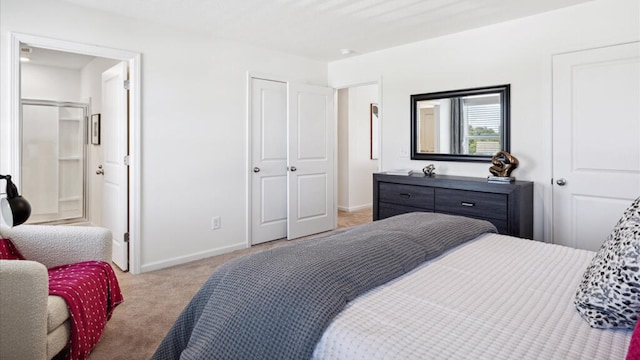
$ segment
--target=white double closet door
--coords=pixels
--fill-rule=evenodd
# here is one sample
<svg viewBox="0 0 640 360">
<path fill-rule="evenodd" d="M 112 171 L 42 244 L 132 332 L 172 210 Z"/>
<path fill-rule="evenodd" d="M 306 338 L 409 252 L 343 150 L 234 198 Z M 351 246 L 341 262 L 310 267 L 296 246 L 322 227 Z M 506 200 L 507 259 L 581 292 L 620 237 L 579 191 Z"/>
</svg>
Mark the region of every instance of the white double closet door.
<svg viewBox="0 0 640 360">
<path fill-rule="evenodd" d="M 251 204 L 251 243 L 256 244 L 282 238 L 292 239 L 333 229 L 336 225 L 334 165 L 335 131 L 333 89 L 255 78 L 250 79 Z"/>
</svg>

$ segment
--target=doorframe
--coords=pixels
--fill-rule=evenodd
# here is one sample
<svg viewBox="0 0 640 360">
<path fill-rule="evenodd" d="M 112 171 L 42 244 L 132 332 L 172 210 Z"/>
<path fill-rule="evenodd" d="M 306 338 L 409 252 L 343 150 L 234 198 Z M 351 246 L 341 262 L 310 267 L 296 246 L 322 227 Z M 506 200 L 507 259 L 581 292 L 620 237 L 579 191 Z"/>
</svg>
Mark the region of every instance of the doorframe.
<svg viewBox="0 0 640 360">
<path fill-rule="evenodd" d="M 378 153 L 379 151 L 377 162 L 378 171 L 382 171 L 383 167 L 383 154 L 382 141 L 384 134 L 382 126 L 383 124 L 384 111 L 382 89 L 383 79 L 381 75 L 377 75 L 377 79 L 364 79 L 360 81 L 348 82 L 329 86 L 334 88 L 335 120 L 336 125 L 335 136 L 336 137 L 335 152 L 336 159 L 335 164 L 335 186 L 336 208 L 337 206 L 339 189 L 338 188 L 338 162 L 337 157 L 339 156 L 337 147 L 338 145 L 338 132 L 337 128 L 338 118 L 338 90 L 353 88 L 361 86 L 377 85 L 378 99 L 378 140 Z"/>
<path fill-rule="evenodd" d="M 383 133 L 382 128 L 384 112 L 383 101 L 383 97 L 382 86 L 383 82 L 382 76 L 378 76 L 377 79 L 369 80 L 364 80 L 357 82 L 350 82 L 342 84 L 336 85 L 330 85 L 328 86 L 334 88 L 335 92 L 334 97 L 335 95 L 336 112 L 337 110 L 337 102 L 338 90 L 347 89 L 362 86 L 377 85 L 378 89 L 378 104 L 379 108 L 378 123 L 378 149 L 379 153 L 378 160 L 378 171 L 381 171 L 383 167 L 383 158 L 382 143 Z M 337 113 L 336 116 L 337 119 Z M 336 135 L 337 138 L 337 132 Z"/>
<path fill-rule="evenodd" d="M 129 157 L 130 163 L 129 170 L 129 222 L 130 270 L 132 274 L 139 274 L 141 270 L 140 262 L 141 254 L 140 227 L 141 213 L 141 123 L 141 54 L 136 52 L 38 36 L 15 32 L 10 32 L 9 69 L 8 119 L 5 124 L 7 142 L 0 149 L 10 155 L 5 159 L 8 164 L 8 172 L 16 175 L 16 181 L 20 184 L 20 167 L 21 155 L 19 149 L 20 145 L 20 59 L 20 44 L 24 43 L 35 47 L 107 58 L 128 62 L 130 87 L 129 91 Z"/>
</svg>

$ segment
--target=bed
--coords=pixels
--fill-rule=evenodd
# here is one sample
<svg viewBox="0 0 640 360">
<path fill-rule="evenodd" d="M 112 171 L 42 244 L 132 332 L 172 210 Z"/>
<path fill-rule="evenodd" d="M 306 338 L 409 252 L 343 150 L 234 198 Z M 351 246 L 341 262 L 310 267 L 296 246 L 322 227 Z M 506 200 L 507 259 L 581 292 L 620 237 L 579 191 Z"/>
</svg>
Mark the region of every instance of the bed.
<svg viewBox="0 0 640 360">
<path fill-rule="evenodd" d="M 314 359 L 600 359 L 624 359 L 631 334 L 628 330 L 604 330 L 591 328 L 576 311 L 574 301 L 576 287 L 594 255 L 592 252 L 495 234 L 487 234 L 465 244 L 399 278 L 377 288 L 351 302 L 332 322 L 315 348 Z"/>
<path fill-rule="evenodd" d="M 217 270 L 183 311 L 154 354 L 153 359 L 275 359 L 625 359 L 633 332 L 628 325 L 609 329 L 593 328 L 575 308 L 576 289 L 584 287 L 584 270 L 593 266 L 596 253 L 497 234 L 493 225 L 479 220 L 439 214 L 414 213 L 402 215 L 317 238 L 245 256 Z"/>
</svg>

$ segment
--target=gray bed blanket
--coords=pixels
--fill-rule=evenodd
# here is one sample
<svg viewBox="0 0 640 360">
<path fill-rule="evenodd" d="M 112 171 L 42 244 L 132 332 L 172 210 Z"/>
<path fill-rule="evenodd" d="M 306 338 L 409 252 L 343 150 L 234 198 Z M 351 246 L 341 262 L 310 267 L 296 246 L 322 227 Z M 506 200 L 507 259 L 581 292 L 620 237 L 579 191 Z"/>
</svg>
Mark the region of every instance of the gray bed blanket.
<svg viewBox="0 0 640 360">
<path fill-rule="evenodd" d="M 400 276 L 449 249 L 487 232 L 496 232 L 495 227 L 487 221 L 433 213 L 411 213 L 393 217 L 315 238 L 243 256 L 226 263 L 215 271 L 183 311 L 157 349 L 151 359 L 308 359 L 326 327 L 348 302 L 367 291 Z"/>
</svg>

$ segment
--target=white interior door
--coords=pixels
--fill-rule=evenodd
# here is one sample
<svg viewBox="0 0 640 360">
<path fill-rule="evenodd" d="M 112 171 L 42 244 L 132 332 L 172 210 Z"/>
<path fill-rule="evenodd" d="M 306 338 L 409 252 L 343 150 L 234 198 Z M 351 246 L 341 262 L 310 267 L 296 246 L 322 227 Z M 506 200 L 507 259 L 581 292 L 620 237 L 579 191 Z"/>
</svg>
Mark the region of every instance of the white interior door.
<svg viewBox="0 0 640 360">
<path fill-rule="evenodd" d="M 127 78 L 127 62 L 123 62 L 102 73 L 102 95 L 101 132 L 101 145 L 103 149 L 103 168 L 102 225 L 110 229 L 113 235 L 113 262 L 124 271 L 128 270 L 129 250 L 127 237 L 128 229 L 128 208 L 127 204 L 128 192 L 128 170 L 125 164 L 125 157 L 128 153 L 128 93 L 124 85 Z"/>
<path fill-rule="evenodd" d="M 286 237 L 287 233 L 287 92 L 286 83 L 282 82 L 251 78 L 251 116 L 252 162 L 253 170 L 251 182 L 252 192 L 252 245 Z"/>
<path fill-rule="evenodd" d="M 595 251 L 599 248 L 623 212 L 640 193 L 640 48 L 638 42 L 553 56 L 553 243 Z"/>
<path fill-rule="evenodd" d="M 301 84 L 289 84 L 288 159 L 288 226 L 287 237 L 292 239 L 329 230 L 334 229 L 336 213 L 334 187 L 335 189 L 334 168 L 335 126 L 333 89 Z"/>
</svg>

